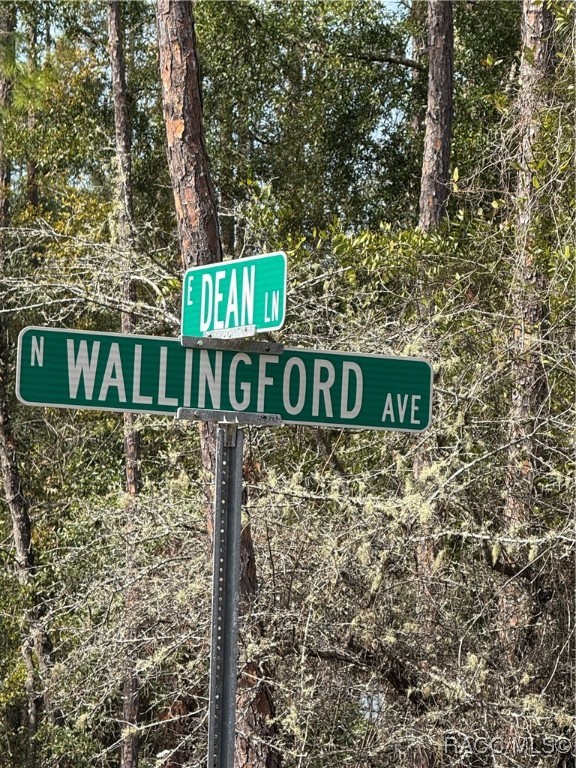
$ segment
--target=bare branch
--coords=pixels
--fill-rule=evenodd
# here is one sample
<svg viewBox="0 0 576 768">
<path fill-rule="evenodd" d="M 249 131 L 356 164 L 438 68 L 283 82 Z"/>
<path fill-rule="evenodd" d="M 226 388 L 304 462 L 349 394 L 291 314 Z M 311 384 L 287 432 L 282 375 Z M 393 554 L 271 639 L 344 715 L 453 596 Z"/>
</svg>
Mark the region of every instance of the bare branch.
<svg viewBox="0 0 576 768">
<path fill-rule="evenodd" d="M 415 60 L 402 56 L 397 56 L 388 54 L 384 54 L 376 52 L 361 52 L 353 54 L 355 58 L 372 63 L 392 64 L 402 66 L 424 72 L 427 72 L 427 66 Z"/>
</svg>

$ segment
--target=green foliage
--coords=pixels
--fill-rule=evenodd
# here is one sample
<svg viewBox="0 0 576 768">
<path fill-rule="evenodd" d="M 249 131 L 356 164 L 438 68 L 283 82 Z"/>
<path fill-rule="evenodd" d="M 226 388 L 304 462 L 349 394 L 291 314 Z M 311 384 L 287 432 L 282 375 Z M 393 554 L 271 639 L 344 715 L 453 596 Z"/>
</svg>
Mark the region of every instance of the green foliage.
<svg viewBox="0 0 576 768">
<path fill-rule="evenodd" d="M 96 765 L 102 768 L 106 768 L 113 765 L 113 761 L 104 757 L 96 762 L 94 756 L 99 750 L 99 745 L 82 726 L 73 727 L 51 724 L 44 721 L 37 735 L 36 739 L 40 746 L 38 758 L 46 768 L 92 768 Z"/>
<path fill-rule="evenodd" d="M 459 204 L 474 204 L 477 199 L 486 204 L 497 197 L 500 184 L 499 173 L 502 159 L 499 155 L 498 134 L 502 120 L 508 115 L 516 93 L 520 45 L 520 4 L 488 0 L 480 3 L 455 3 L 455 84 L 454 101 L 455 119 L 452 161 L 459 169 L 466 187 L 466 195 L 456 195 Z M 472 184 L 467 181 L 472 174 L 474 178 Z"/>
<path fill-rule="evenodd" d="M 280 238 L 297 229 L 308 233 L 313 227 L 323 227 L 337 215 L 354 226 L 376 220 L 381 215 L 382 195 L 393 206 L 394 198 L 386 189 L 400 165 L 396 163 L 402 142 L 396 115 L 405 97 L 407 78 L 404 69 L 391 67 L 383 78 L 381 69 L 364 61 L 360 55 L 373 50 L 396 52 L 405 44 L 381 2 L 317 1 L 313 2 L 277 3 L 240 2 L 231 4 L 200 3 L 198 7 L 198 33 L 201 44 L 208 139 L 223 209 L 230 215 L 245 200 L 252 184 L 261 189 L 269 184 L 275 209 L 275 231 Z"/>
</svg>

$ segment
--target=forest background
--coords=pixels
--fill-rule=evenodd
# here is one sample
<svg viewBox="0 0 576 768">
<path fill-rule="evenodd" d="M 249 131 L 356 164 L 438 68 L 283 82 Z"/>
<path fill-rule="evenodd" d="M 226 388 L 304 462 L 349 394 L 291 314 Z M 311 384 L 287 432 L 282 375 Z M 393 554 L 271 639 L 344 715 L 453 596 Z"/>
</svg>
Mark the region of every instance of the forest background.
<svg viewBox="0 0 576 768">
<path fill-rule="evenodd" d="M 277 339 L 292 346 L 427 357 L 434 366 L 433 427 L 423 435 L 285 427 L 247 430 L 236 768 L 574 766 L 575 660 L 574 416 L 575 386 L 576 25 L 573 1 L 323 0 L 216 2 L 44 2 L 0 3 L 0 455 L 5 491 L 0 505 L 0 766 L 15 768 L 180 768 L 205 764 L 211 568 L 209 502 L 214 452 L 212 430 L 160 417 L 28 408 L 14 398 L 17 333 L 27 324 L 178 336 L 181 281 L 184 266 L 280 250 L 288 252 L 288 317 Z"/>
</svg>

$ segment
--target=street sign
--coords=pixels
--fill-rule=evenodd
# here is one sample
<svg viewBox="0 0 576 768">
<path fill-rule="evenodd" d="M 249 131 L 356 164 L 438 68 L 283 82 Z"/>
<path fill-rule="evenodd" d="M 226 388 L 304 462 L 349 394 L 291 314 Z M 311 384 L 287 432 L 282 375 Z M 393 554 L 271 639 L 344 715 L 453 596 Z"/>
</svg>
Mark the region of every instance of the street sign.
<svg viewBox="0 0 576 768">
<path fill-rule="evenodd" d="M 283 422 L 340 428 L 362 428 L 420 432 L 429 426 L 431 414 L 432 370 L 428 362 L 421 359 L 315 350 L 287 349 L 280 355 L 224 350 L 184 348 L 175 338 L 30 327 L 22 331 L 19 338 L 17 366 L 17 396 L 24 404 L 45 406 L 175 415 L 179 407 L 261 414 L 279 414 Z"/>
<path fill-rule="evenodd" d="M 183 286 L 181 336 L 186 337 L 201 337 L 209 335 L 224 337 L 243 335 L 249 336 L 259 331 L 271 331 L 281 328 L 285 319 L 286 287 L 286 254 L 279 252 L 191 268 L 185 272 Z"/>
</svg>

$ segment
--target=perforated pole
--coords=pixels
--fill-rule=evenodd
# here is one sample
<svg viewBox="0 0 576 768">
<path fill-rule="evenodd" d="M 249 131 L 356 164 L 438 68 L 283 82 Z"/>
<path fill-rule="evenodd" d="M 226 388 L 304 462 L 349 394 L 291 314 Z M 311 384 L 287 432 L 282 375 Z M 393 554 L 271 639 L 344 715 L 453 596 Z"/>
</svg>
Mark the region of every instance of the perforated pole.
<svg viewBox="0 0 576 768">
<path fill-rule="evenodd" d="M 237 651 L 239 596 L 241 518 L 243 432 L 234 424 L 219 425 L 217 432 L 214 515 L 214 539 L 212 605 L 212 624 L 209 703 L 208 768 L 234 768 L 235 719 L 235 707 L 237 676 Z"/>
</svg>

